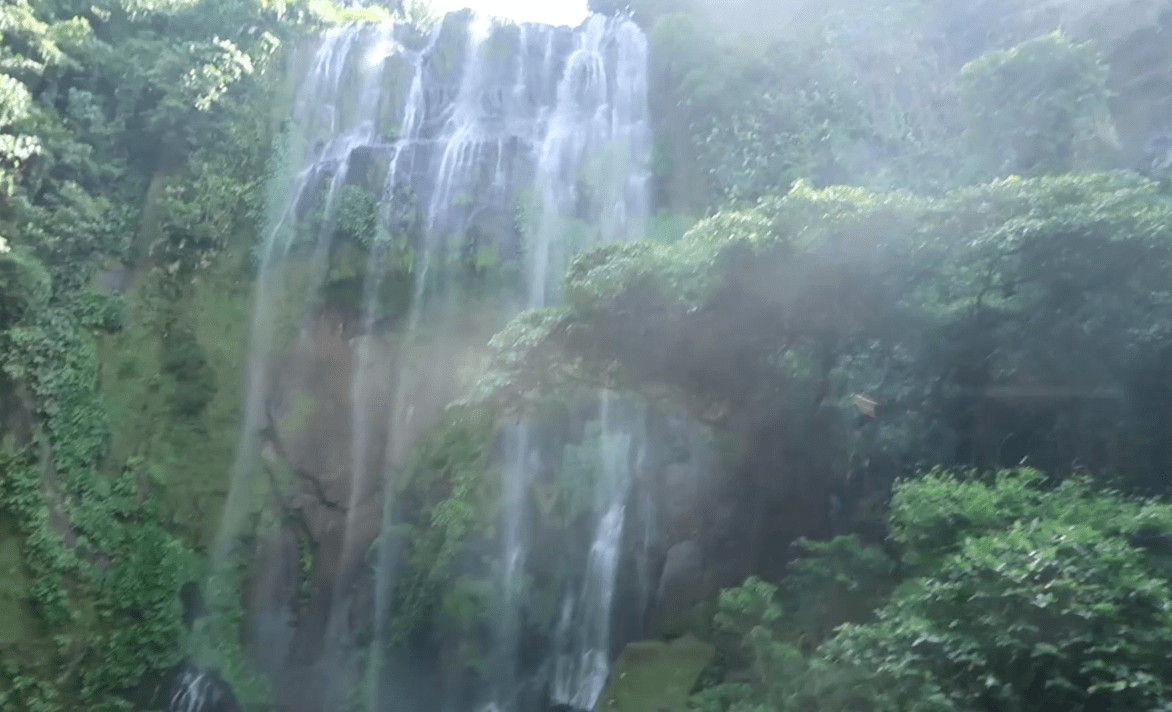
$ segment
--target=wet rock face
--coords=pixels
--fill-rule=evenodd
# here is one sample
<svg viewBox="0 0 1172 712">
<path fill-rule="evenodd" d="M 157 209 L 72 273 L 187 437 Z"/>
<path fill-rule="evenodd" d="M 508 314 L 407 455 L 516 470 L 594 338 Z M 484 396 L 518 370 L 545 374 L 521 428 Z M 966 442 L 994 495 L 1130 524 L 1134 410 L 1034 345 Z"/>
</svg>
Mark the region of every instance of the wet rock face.
<svg viewBox="0 0 1172 712">
<path fill-rule="evenodd" d="M 661 472 L 663 497 L 660 501 L 665 536 L 672 542 L 679 542 L 697 535 L 702 519 L 700 506 L 701 485 L 706 473 L 701 471 L 696 462 L 670 464 Z"/>
<path fill-rule="evenodd" d="M 338 310 L 327 306 L 277 359 L 268 393 L 262 455 L 265 470 L 274 480 L 287 525 L 259 542 L 251 589 L 254 647 L 271 672 L 290 678 L 289 690 L 303 683 L 311 691 L 326 685 L 318 679 L 319 657 L 332 624 L 352 634 L 369 625 L 372 604 L 367 558 L 381 527 L 384 473 L 389 457 L 401 465 L 415 438 L 439 420 L 446 405 L 466 388 L 468 373 L 460 364 L 487 341 L 489 334 L 466 330 L 455 337 L 436 333 L 413 343 L 411 362 L 425 371 L 416 378 L 402 372 L 413 367 L 399 363 L 402 337 L 393 332 L 356 334 Z M 397 377 L 414 384 L 404 398 L 411 406 L 410 422 L 389 437 L 385 429 L 394 403 Z M 327 678 L 337 673 L 328 665 L 319 672 Z"/>
<path fill-rule="evenodd" d="M 702 595 L 705 570 L 704 554 L 699 543 L 695 541 L 683 541 L 674 545 L 668 550 L 655 601 L 656 616 L 653 623 L 653 632 L 657 634 L 677 634 L 686 630 L 692 610 Z"/>
</svg>

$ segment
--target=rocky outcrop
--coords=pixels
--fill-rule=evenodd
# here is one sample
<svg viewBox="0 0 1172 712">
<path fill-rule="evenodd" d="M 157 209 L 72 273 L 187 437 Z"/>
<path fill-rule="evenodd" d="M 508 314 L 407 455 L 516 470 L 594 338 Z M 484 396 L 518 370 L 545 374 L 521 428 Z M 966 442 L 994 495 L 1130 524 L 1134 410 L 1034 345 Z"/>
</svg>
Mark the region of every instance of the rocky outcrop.
<svg viewBox="0 0 1172 712">
<path fill-rule="evenodd" d="M 652 624 L 652 632 L 658 635 L 678 634 L 687 630 L 695 607 L 700 602 L 704 589 L 705 560 L 700 544 L 689 539 L 673 545 L 668 551 L 656 595 L 654 606 L 656 616 Z"/>
</svg>

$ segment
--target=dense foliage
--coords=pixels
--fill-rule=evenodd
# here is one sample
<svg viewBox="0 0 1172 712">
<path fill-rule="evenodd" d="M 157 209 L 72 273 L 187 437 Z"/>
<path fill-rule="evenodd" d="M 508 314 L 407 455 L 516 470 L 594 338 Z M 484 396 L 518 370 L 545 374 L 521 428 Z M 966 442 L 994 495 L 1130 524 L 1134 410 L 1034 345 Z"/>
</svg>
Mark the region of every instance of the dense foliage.
<svg viewBox="0 0 1172 712">
<path fill-rule="evenodd" d="M 1166 464 L 1156 442 L 1134 436 L 1154 424 L 1125 406 L 1153 395 L 1152 368 L 1167 345 L 1167 272 L 1172 254 L 1171 203 L 1154 184 L 1129 174 L 1107 173 L 1006 180 L 951 192 L 936 200 L 837 187 L 818 192 L 804 185 L 749 211 L 717 213 L 675 244 L 636 243 L 604 246 L 579 258 L 566 278 L 567 310 L 529 318 L 499 336 L 501 369 L 523 374 L 510 383 L 518 389 L 533 387 L 531 365 L 548 380 L 583 357 L 588 371 L 640 387 L 667 386 L 686 394 L 696 414 L 744 437 L 751 450 L 789 440 L 796 447 L 819 431 L 830 449 L 843 440 L 824 428 L 847 428 L 852 394 L 864 393 L 883 404 L 880 416 L 862 427 L 843 456 L 881 455 L 910 465 L 918 461 L 1013 465 L 1025 457 L 1050 469 L 1107 468 L 1153 483 Z M 828 406 L 842 414 L 827 421 Z"/>
<path fill-rule="evenodd" d="M 1165 502 L 1132 498 L 1081 479 L 1052 482 L 1035 470 L 1013 470 L 986 477 L 937 472 L 899 484 L 893 496 L 890 524 L 905 574 L 897 588 L 882 585 L 892 569 L 884 553 L 847 538 L 819 546 L 798 562 L 783 591 L 756 578 L 721 595 L 717 626 L 738 646 L 729 653 L 747 661 L 748 680 L 712 686 L 693 698 L 698 710 L 743 710 L 768 709 L 939 710 L 1162 709 L 1167 705 L 1169 670 L 1160 652 L 1172 634 L 1172 599 L 1167 562 L 1172 510 Z M 854 592 L 877 607 L 821 637 L 804 652 L 792 639 L 793 626 L 810 604 L 836 592 Z"/>
<path fill-rule="evenodd" d="M 112 457 L 110 412 L 99 381 L 99 344 L 127 324 L 126 273 L 143 285 L 134 317 L 161 342 L 160 373 L 176 385 L 159 395 L 180 421 L 203 411 L 216 387 L 199 346 L 182 324 L 177 301 L 239 235 L 255 233 L 271 135 L 279 117 L 266 114 L 265 99 L 279 96 L 281 87 L 270 67 L 278 65 L 282 43 L 340 14 L 327 3 L 216 2 L 13 2 L 0 5 L 0 148 L 0 348 L 7 421 L 25 424 L 6 434 L 0 478 L 0 513 L 20 531 L 33 622 L 17 620 L 17 627 L 36 633 L 0 644 L 0 707 L 48 712 L 70 709 L 109 710 L 161 705 L 158 686 L 188 648 L 217 647 L 216 661 L 228 665 L 239 645 L 239 629 L 220 630 L 215 639 L 189 646 L 178 592 L 182 584 L 201 579 L 200 540 L 182 529 L 153 465 L 139 456 Z M 224 670 L 248 695 L 243 667 Z M 132 348 L 149 353 L 151 340 Z"/>
<path fill-rule="evenodd" d="M 592 3 L 598 13 L 629 13 L 648 30 L 652 45 L 651 100 L 656 126 L 656 170 L 661 198 L 675 209 L 699 214 L 730 202 L 751 204 L 763 196 L 784 192 L 795 179 L 805 178 L 817 185 L 851 184 L 881 189 L 904 188 L 933 193 L 998 176 L 1102 168 L 1118 158 L 1121 146 L 1107 106 L 1111 81 L 1098 48 L 1057 33 L 1028 40 L 996 24 L 1000 12 L 1029 28 L 1043 9 L 997 9 L 988 3 L 938 2 L 933 0 L 742 3 L 733 8 L 703 0 L 638 0 Z M 974 54 L 972 36 L 984 23 L 988 26 Z M 1004 47 L 1007 38 L 1026 42 Z"/>
</svg>

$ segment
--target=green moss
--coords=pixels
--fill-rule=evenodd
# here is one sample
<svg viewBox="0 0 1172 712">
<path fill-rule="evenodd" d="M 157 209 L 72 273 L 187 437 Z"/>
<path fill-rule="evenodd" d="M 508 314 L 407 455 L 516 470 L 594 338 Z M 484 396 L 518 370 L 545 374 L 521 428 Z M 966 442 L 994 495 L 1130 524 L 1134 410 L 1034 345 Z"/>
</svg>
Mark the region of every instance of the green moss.
<svg viewBox="0 0 1172 712">
<path fill-rule="evenodd" d="M 187 418 L 198 416 L 214 397 L 216 390 L 214 376 L 201 347 L 191 330 L 186 328 L 175 328 L 164 337 L 161 364 L 162 370 L 174 380 L 173 388 L 168 395 L 168 402 L 177 416 Z"/>
<path fill-rule="evenodd" d="M 100 338 L 101 386 L 111 419 L 113 463 L 124 463 L 133 458 L 158 486 L 168 518 L 182 527 L 193 540 L 210 542 L 216 533 L 220 509 L 228 491 L 231 466 L 236 453 L 244 398 L 242 376 L 247 370 L 252 285 L 242 268 L 242 251 L 227 252 L 174 303 L 158 292 L 150 280 L 127 296 L 129 317 L 124 331 Z"/>
<path fill-rule="evenodd" d="M 711 662 L 715 654 L 715 647 L 690 636 L 684 636 L 669 643 L 650 641 L 631 643 L 622 652 L 612 668 L 610 679 L 594 708 L 595 712 L 655 712 L 659 710 L 680 710 L 686 707 L 688 696 L 705 667 Z"/>
<path fill-rule="evenodd" d="M 164 203 L 169 188 L 176 180 L 176 176 L 168 171 L 159 170 L 152 177 L 142 208 L 138 232 L 131 245 L 128 257 L 135 262 L 142 260 L 148 253 L 151 246 L 162 236 L 166 211 Z"/>
<path fill-rule="evenodd" d="M 391 638 L 398 645 L 427 626 L 444 606 L 444 590 L 450 590 L 453 562 L 469 538 L 486 533 L 496 523 L 497 479 L 489 473 L 492 445 L 496 432 L 495 421 L 483 413 L 465 409 L 452 412 L 447 420 L 420 440 L 405 471 L 397 484 L 408 511 L 413 512 L 407 549 L 406 567 L 394 590 Z M 456 611 L 465 610 L 468 601 L 458 597 L 448 601 Z"/>
<path fill-rule="evenodd" d="M 354 310 L 364 312 L 369 308 L 373 313 L 368 315 L 375 321 L 402 316 L 407 312 L 413 292 L 414 282 L 411 270 L 409 251 L 394 251 L 384 256 L 381 274 L 373 275 L 369 272 L 375 265 L 369 252 L 360 245 L 347 241 L 336 244 L 332 258 L 328 282 L 321 287 L 320 297 L 325 302 L 351 306 Z M 378 280 L 378 290 L 373 304 L 366 304 L 368 283 L 373 279 Z"/>
<path fill-rule="evenodd" d="M 379 215 L 378 198 L 370 189 L 355 185 L 347 185 L 340 191 L 336 216 L 336 224 L 339 237 L 369 247 L 375 241 L 378 230 L 378 219 Z M 373 163 L 366 170 L 377 173 L 377 167 Z"/>
<path fill-rule="evenodd" d="M 29 383 L 45 426 L 37 438 L 40 452 L 6 453 L 0 471 L 0 506 L 16 523 L 23 540 L 22 557 L 33 577 L 29 595 L 36 615 L 60 646 L 37 664 L 50 668 L 71 665 L 68 675 L 53 674 L 53 688 L 93 710 L 115 705 L 112 691 L 136 686 L 147 674 L 160 672 L 178 661 L 182 626 L 177 590 L 194 574 L 192 552 L 162 527 L 158 505 L 140 489 L 136 473 L 126 472 L 108 478 L 95 468 L 108 452 L 108 420 L 98 389 L 99 364 L 93 342 L 66 310 L 46 307 L 33 321 L 7 331 L 4 364 L 8 377 Z M 7 670 L 0 677 L 0 695 L 21 693 L 23 672 Z M 87 658 L 93 662 L 79 669 L 71 660 Z"/>
</svg>

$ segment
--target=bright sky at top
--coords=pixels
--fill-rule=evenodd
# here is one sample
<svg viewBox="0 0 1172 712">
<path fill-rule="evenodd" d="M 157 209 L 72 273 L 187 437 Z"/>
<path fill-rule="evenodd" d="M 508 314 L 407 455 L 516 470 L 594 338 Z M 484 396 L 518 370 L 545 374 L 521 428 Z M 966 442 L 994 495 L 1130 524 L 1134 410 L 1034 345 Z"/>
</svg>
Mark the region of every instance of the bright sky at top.
<svg viewBox="0 0 1172 712">
<path fill-rule="evenodd" d="M 470 7 L 480 15 L 490 15 L 521 22 L 534 22 L 561 25 L 578 26 L 587 15 L 586 0 L 430 0 L 430 5 L 439 13 Z"/>
</svg>

